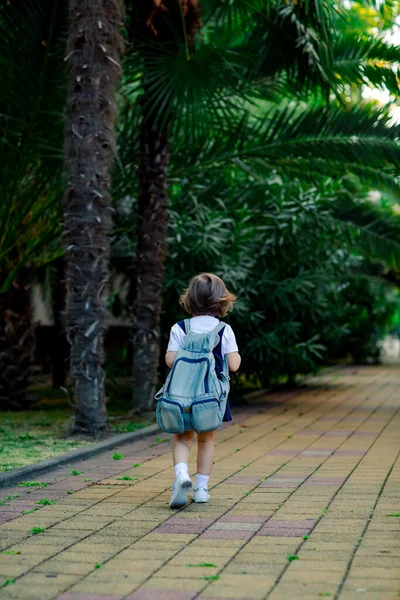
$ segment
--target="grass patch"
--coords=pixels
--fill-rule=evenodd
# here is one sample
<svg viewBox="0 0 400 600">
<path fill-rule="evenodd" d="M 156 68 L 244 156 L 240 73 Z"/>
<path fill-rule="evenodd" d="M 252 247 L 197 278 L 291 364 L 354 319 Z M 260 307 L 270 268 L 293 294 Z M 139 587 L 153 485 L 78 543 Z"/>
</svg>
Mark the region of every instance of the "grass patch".
<svg viewBox="0 0 400 600">
<path fill-rule="evenodd" d="M 49 486 L 48 485 L 48 484 L 44 482 L 34 481 L 30 481 L 26 482 L 22 482 L 18 483 L 18 486 L 21 487 L 35 487 L 38 489 Z"/>
<path fill-rule="evenodd" d="M 30 531 L 31 533 L 35 535 L 45 532 L 45 529 L 40 527 L 33 527 Z"/>
<path fill-rule="evenodd" d="M 193 564 L 187 564 L 188 567 L 197 567 L 201 568 L 212 567 L 216 568 L 214 567 L 218 566 L 212 563 L 202 562 L 203 563 Z"/>
<path fill-rule="evenodd" d="M 296 555 L 289 554 L 288 557 L 287 556 L 289 562 L 291 562 L 299 559 L 300 558 Z"/>
<path fill-rule="evenodd" d="M 8 506 L 8 502 L 10 502 L 15 499 L 20 497 L 20 494 L 15 494 L 17 495 L 10 495 L 3 498 L 0 502 L 0 506 Z"/>
<path fill-rule="evenodd" d="M 91 444 L 92 440 L 79 436 L 75 437 L 67 435 L 68 425 L 73 417 L 73 413 L 70 407 L 65 393 L 43 385 L 35 385 L 30 388 L 31 395 L 38 398 L 29 411 L 13 412 L 0 412 L 0 472 L 5 472 L 62 454 Z M 131 421 L 128 416 L 131 406 L 131 398 L 129 392 L 129 401 L 125 398 L 123 390 L 114 390 L 111 401 L 107 407 L 110 418 L 110 435 L 134 431 L 150 425 L 150 421 L 138 417 L 138 422 Z"/>
<path fill-rule="evenodd" d="M 115 460 L 121 460 L 125 458 L 125 454 L 120 454 L 116 452 L 115 451 L 112 457 Z"/>
</svg>

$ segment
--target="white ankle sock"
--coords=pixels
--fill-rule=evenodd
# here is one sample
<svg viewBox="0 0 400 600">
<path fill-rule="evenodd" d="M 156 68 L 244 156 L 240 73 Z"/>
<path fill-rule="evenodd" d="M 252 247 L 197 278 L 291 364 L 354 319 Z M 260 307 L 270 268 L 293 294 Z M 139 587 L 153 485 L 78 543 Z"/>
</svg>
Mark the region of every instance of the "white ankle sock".
<svg viewBox="0 0 400 600">
<path fill-rule="evenodd" d="M 207 489 L 208 489 L 208 487 L 209 475 L 197 474 L 196 475 L 196 479 L 195 486 L 193 487 L 197 488 L 201 487 Z"/>
<path fill-rule="evenodd" d="M 180 473 L 182 473 L 186 475 L 188 475 L 188 465 L 182 461 L 174 466 L 175 476 L 176 479 Z"/>
</svg>

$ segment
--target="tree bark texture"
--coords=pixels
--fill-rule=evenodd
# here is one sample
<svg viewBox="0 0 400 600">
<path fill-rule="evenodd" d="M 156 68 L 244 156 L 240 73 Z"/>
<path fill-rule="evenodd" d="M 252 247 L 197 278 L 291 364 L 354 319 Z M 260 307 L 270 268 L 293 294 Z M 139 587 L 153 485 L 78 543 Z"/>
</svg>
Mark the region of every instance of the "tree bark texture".
<svg viewBox="0 0 400 600">
<path fill-rule="evenodd" d="M 25 282 L 29 280 L 24 275 L 24 269 L 19 274 L 8 291 L 0 295 L 0 410 L 20 410 L 27 409 L 31 403 L 27 394 L 33 357 L 35 348 L 35 338 L 30 305 L 30 286 Z"/>
<path fill-rule="evenodd" d="M 162 290 L 164 266 L 166 251 L 167 215 L 167 170 L 169 158 L 167 132 L 150 118 L 144 118 L 141 126 L 140 143 L 139 187 L 134 299 L 133 312 L 133 404 L 135 409 L 146 410 L 152 407 L 158 371 L 160 348 L 160 315 L 162 303 Z"/>
<path fill-rule="evenodd" d="M 54 323 L 54 348 L 51 353 L 52 371 L 52 387 L 55 388 L 65 387 L 67 376 L 69 369 L 69 346 L 66 335 L 65 309 L 66 291 L 66 280 L 65 263 L 64 256 L 56 259 L 54 264 L 55 270 L 55 280 L 53 284 L 52 297 L 52 307 Z"/>
<path fill-rule="evenodd" d="M 120 30 L 122 23 L 122 3 L 118 0 L 70 0 L 70 26 L 66 61 L 69 68 L 68 112 L 65 148 L 68 183 L 64 198 L 64 214 L 67 260 L 67 302 L 66 309 L 68 338 L 71 345 L 70 362 L 74 388 L 76 430 L 94 435 L 102 434 L 108 429 L 105 402 L 103 360 L 103 342 L 107 314 L 103 293 L 109 277 L 109 233 L 112 225 L 110 201 L 110 172 L 115 152 L 116 89 L 121 75 L 120 58 L 123 46 Z"/>
<path fill-rule="evenodd" d="M 143 84 L 144 88 L 143 109 L 140 143 L 138 217 L 136 251 L 136 260 L 132 284 L 133 298 L 133 409 L 150 409 L 154 402 L 154 393 L 157 380 L 160 354 L 160 315 L 162 303 L 162 284 L 166 251 L 168 186 L 167 171 L 169 158 L 168 145 L 168 125 L 161 110 L 152 110 L 155 100 L 147 81 L 147 62 L 157 51 L 157 45 L 161 51 L 182 52 L 186 42 L 193 51 L 193 38 L 195 31 L 201 27 L 198 0 L 138 0 L 130 5 L 130 32 L 132 39 L 143 59 Z"/>
</svg>

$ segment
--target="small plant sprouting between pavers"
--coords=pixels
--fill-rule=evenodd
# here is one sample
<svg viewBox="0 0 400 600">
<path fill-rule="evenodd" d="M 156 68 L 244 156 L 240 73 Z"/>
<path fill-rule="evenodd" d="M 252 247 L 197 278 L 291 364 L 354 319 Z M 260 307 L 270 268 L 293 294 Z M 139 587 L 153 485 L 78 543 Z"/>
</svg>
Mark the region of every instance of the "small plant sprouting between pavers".
<svg viewBox="0 0 400 600">
<path fill-rule="evenodd" d="M 6 579 L 3 583 L 1 587 L 7 587 L 8 585 L 15 584 L 16 579 Z"/>
<path fill-rule="evenodd" d="M 0 506 L 7 506 L 7 503 L 11 501 L 20 497 L 20 494 L 15 494 L 17 495 L 10 495 L 6 497 L 3 498 L 0 502 Z"/>
<path fill-rule="evenodd" d="M 40 510 L 40 507 L 36 507 L 30 510 L 22 510 L 22 513 L 25 515 L 30 514 L 39 510 Z"/>
<path fill-rule="evenodd" d="M 95 565 L 95 569 L 98 569 L 102 567 L 104 565 L 101 563 L 96 563 Z"/>
<path fill-rule="evenodd" d="M 171 441 L 171 438 L 161 439 L 163 438 L 157 437 L 156 440 L 157 443 L 163 443 Z"/>
<path fill-rule="evenodd" d="M 303 538 L 303 540 L 308 540 L 309 539 L 309 535 L 304 535 Z"/>
<path fill-rule="evenodd" d="M 210 563 L 202 562 L 204 563 L 192 564 L 191 563 L 186 565 L 188 567 L 195 567 L 204 568 L 211 567 L 216 568 L 217 566 L 216 564 Z"/>
<path fill-rule="evenodd" d="M 92 480 L 89 478 L 83 478 L 83 480 L 81 481 L 85 482 L 89 482 Z"/>
<path fill-rule="evenodd" d="M 287 558 L 289 562 L 291 562 L 295 560 L 297 560 L 300 558 L 296 555 L 289 554 Z"/>
<path fill-rule="evenodd" d="M 6 550 L 2 552 L 4 553 L 2 554 L 13 555 L 21 555 L 21 551 L 10 550 Z"/>
<path fill-rule="evenodd" d="M 115 451 L 112 457 L 115 460 L 120 460 L 124 458 L 125 458 L 125 454 L 120 454 L 116 452 Z"/>
<path fill-rule="evenodd" d="M 18 483 L 18 486 L 21 487 L 36 487 L 40 489 L 40 488 L 47 487 L 48 485 L 48 483 L 36 481 L 32 481 L 28 482 L 22 482 Z"/>
<path fill-rule="evenodd" d="M 332 594 L 328 592 L 322 592 L 318 594 L 318 596 L 323 597 L 330 597 Z"/>
<path fill-rule="evenodd" d="M 134 467 L 140 467 L 141 465 L 141 463 L 137 463 L 132 465 Z"/>
<path fill-rule="evenodd" d="M 124 477 L 116 478 L 116 480 L 129 481 L 138 480 L 138 478 L 133 478 L 127 475 L 122 476 Z"/>
<path fill-rule="evenodd" d="M 219 579 L 221 577 L 218 575 L 203 575 L 203 579 L 207 581 L 215 581 Z"/>
<path fill-rule="evenodd" d="M 45 532 L 45 528 L 39 527 L 33 527 L 30 531 L 31 533 L 35 535 Z"/>
<path fill-rule="evenodd" d="M 400 517 L 400 513 L 389 513 L 385 515 L 388 517 Z"/>
<path fill-rule="evenodd" d="M 50 500 L 46 498 L 43 498 L 36 502 L 36 504 L 45 505 L 50 505 L 55 504 L 56 501 L 54 500 Z"/>
<path fill-rule="evenodd" d="M 75 469 L 72 469 L 71 473 L 73 476 L 77 476 L 83 473 L 84 472 L 79 471 Z"/>
<path fill-rule="evenodd" d="M 70 495 L 74 493 L 72 490 L 67 490 L 66 493 Z"/>
</svg>

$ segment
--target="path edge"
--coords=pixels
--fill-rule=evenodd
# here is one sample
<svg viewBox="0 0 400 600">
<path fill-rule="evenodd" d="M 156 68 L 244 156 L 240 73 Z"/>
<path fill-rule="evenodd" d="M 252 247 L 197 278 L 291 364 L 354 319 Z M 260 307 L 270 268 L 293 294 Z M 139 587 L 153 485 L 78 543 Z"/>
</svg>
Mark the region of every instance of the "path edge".
<svg viewBox="0 0 400 600">
<path fill-rule="evenodd" d="M 0 488 L 7 487 L 23 481 L 31 477 L 62 466 L 72 461 L 81 460 L 94 456 L 106 450 L 132 442 L 148 436 L 159 431 L 158 425 L 154 424 L 133 432 L 115 435 L 111 438 L 97 442 L 85 447 L 65 453 L 53 458 L 22 467 L 17 468 L 5 473 L 0 473 Z"/>
</svg>

